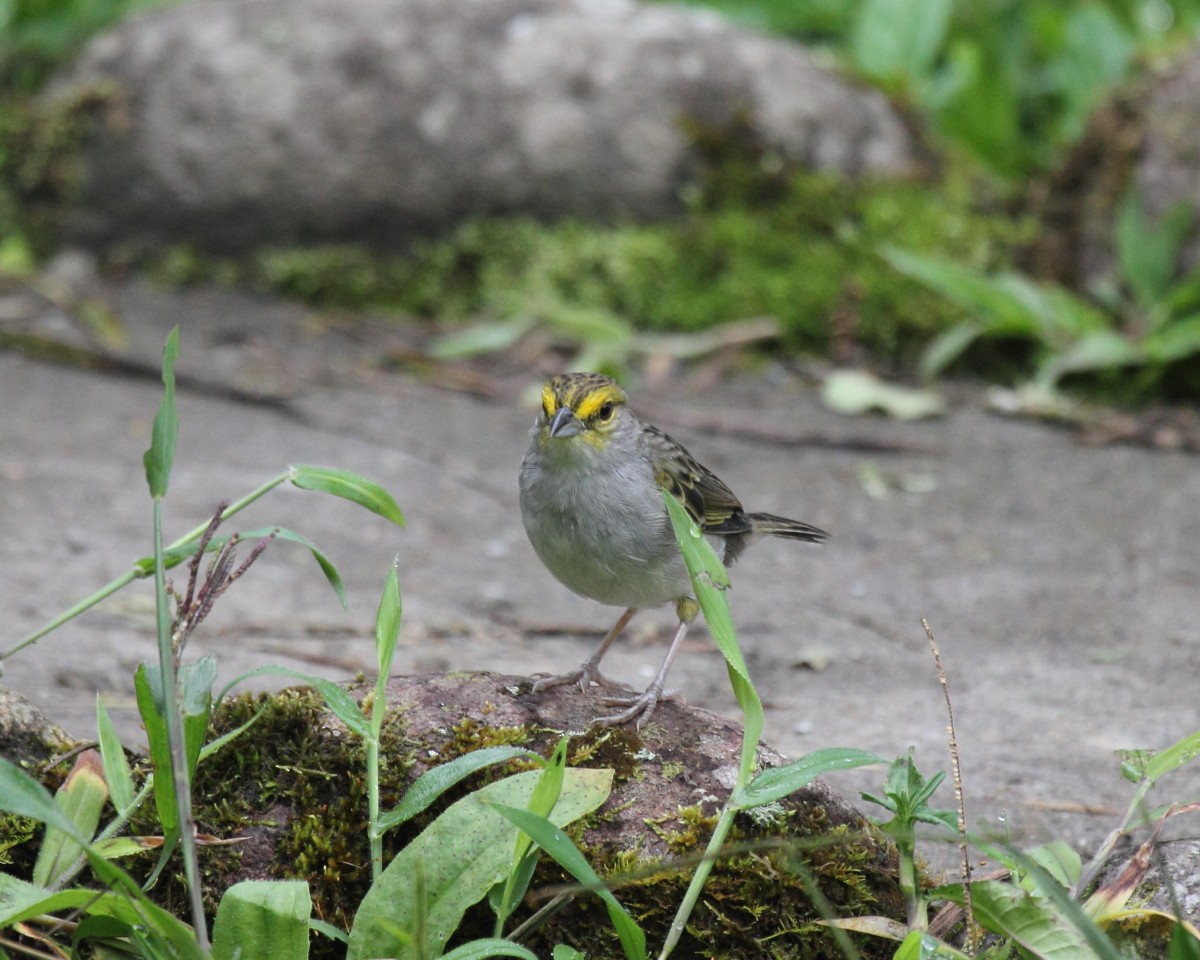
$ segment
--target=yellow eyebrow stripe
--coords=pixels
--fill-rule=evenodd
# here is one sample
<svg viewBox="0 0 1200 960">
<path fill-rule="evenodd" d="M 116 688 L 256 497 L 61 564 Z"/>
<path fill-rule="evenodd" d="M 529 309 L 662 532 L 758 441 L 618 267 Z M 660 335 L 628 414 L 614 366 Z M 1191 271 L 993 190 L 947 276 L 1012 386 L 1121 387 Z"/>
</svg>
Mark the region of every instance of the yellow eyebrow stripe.
<svg viewBox="0 0 1200 960">
<path fill-rule="evenodd" d="M 624 398 L 624 393 L 620 388 L 614 385 L 605 385 L 592 390 L 581 399 L 575 409 L 575 413 L 579 419 L 586 421 L 593 417 L 605 403 L 620 403 Z"/>
<path fill-rule="evenodd" d="M 558 406 L 557 398 L 551 386 L 548 383 L 542 387 L 541 398 L 542 405 L 545 415 L 549 418 L 553 416 L 557 410 Z"/>
</svg>

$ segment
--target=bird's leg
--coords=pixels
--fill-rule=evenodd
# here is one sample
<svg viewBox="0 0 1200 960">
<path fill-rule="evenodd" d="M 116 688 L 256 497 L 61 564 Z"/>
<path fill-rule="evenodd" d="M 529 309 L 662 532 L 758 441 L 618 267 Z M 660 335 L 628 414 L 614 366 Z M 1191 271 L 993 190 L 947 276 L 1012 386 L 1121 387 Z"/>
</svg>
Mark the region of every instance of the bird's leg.
<svg viewBox="0 0 1200 960">
<path fill-rule="evenodd" d="M 671 666 L 678 653 L 688 629 L 698 610 L 694 600 L 688 606 L 681 601 L 676 605 L 680 615 L 680 623 L 658 673 L 643 693 L 633 698 L 606 698 L 604 702 L 611 705 L 626 706 L 625 710 L 613 715 L 597 718 L 593 723 L 598 726 L 618 726 L 636 718 L 639 731 L 650 719 L 663 696 L 665 682 Z"/>
<path fill-rule="evenodd" d="M 590 684 L 594 682 L 600 686 L 606 687 L 615 685 L 600 674 L 599 669 L 600 662 L 610 647 L 627 625 L 638 609 L 633 607 L 627 609 L 601 641 L 590 657 L 581 665 L 579 669 L 568 674 L 546 677 L 535 682 L 532 689 L 535 694 L 555 686 L 578 683 L 581 690 L 587 690 Z"/>
</svg>

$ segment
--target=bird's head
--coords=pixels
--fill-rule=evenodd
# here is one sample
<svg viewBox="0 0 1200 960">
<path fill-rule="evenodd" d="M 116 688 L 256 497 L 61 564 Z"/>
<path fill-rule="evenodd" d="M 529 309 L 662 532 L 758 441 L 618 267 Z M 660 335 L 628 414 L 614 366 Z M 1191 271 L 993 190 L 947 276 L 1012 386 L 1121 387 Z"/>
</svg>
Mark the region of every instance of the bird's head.
<svg viewBox="0 0 1200 960">
<path fill-rule="evenodd" d="M 628 419 L 627 399 L 624 391 L 612 378 L 596 373 L 568 373 L 554 376 L 547 381 L 542 390 L 542 410 L 537 423 L 537 439 L 543 448 L 550 444 L 565 442 L 574 446 L 582 442 L 598 451 L 606 449 L 612 438 Z"/>
</svg>

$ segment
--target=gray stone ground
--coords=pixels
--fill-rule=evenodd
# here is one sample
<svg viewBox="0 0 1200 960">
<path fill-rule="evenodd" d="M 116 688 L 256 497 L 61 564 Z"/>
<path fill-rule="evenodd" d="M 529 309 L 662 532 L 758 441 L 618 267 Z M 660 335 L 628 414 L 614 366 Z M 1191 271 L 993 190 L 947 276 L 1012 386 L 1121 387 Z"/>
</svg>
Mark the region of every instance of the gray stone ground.
<svg viewBox="0 0 1200 960">
<path fill-rule="evenodd" d="M 936 632 L 952 686 L 971 826 L 1008 830 L 1023 843 L 1061 837 L 1087 850 L 1113 826 L 1132 789 L 1118 774 L 1112 750 L 1164 746 L 1200 727 L 1200 464 L 1194 457 L 1121 447 L 1085 448 L 1055 428 L 989 416 L 971 391 L 959 394 L 950 417 L 916 426 L 840 418 L 819 408 L 811 387 L 778 368 L 713 389 L 693 390 L 684 382 L 634 390 L 634 400 L 728 481 L 750 508 L 791 514 L 829 529 L 835 538 L 823 549 L 773 541 L 757 545 L 734 571 L 733 606 L 746 656 L 767 706 L 766 739 L 791 757 L 831 745 L 858 746 L 893 757 L 913 746 L 926 772 L 946 767 L 945 706 L 919 619 L 926 616 Z M 523 392 L 541 374 L 496 370 L 492 396 L 437 386 L 437 376 L 416 376 L 410 335 L 365 320 L 330 326 L 299 306 L 213 289 L 167 294 L 133 282 L 108 292 L 129 337 L 119 354 L 153 372 L 170 325 L 182 325 L 180 446 L 166 512 L 169 537 L 201 523 L 222 497 L 238 497 L 294 462 L 334 465 L 366 473 L 391 489 L 409 518 L 403 531 L 352 505 L 287 488 L 246 512 L 243 527 L 283 522 L 313 538 L 343 571 L 352 605 L 343 613 L 307 553 L 288 544 L 274 548 L 220 604 L 191 650 L 217 654 L 224 678 L 268 662 L 339 679 L 370 667 L 372 618 L 389 560 L 398 553 L 405 612 L 396 672 L 483 668 L 515 673 L 573 668 L 616 613 L 568 594 L 541 567 L 524 539 L 514 482 L 534 410 Z M 52 365 L 0 352 L 0 639 L 5 647 L 148 552 L 151 514 L 140 462 L 160 390 L 152 377 Z M 141 582 L 6 662 L 4 683 L 24 693 L 80 737 L 92 734 L 96 690 L 138 742 L 130 673 L 154 652 L 152 590 Z M 765 427 L 929 445 L 936 454 L 871 454 L 848 449 L 770 445 L 690 430 L 671 410 L 749 420 Z M 736 715 L 719 655 L 699 629 L 671 677 L 693 703 Z M 607 662 L 609 674 L 641 686 L 657 666 L 670 632 L 670 613 L 644 613 Z M 932 492 L 868 496 L 860 474 L 866 465 L 936 484 Z M 1189 767 L 1151 798 L 1157 802 L 1200 798 L 1200 776 Z M 831 778 L 851 798 L 882 783 L 877 769 Z M 238 390 L 273 396 L 271 404 L 239 399 Z M 1198 833 L 1195 819 L 1175 831 Z"/>
</svg>

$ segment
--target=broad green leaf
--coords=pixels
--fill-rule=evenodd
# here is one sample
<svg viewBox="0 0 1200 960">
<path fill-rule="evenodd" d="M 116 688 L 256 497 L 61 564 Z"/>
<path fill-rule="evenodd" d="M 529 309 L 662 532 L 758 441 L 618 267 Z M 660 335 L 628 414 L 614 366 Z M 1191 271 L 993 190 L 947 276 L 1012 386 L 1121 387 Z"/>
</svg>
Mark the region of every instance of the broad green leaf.
<svg viewBox="0 0 1200 960">
<path fill-rule="evenodd" d="M 489 766 L 521 757 L 542 761 L 542 757 L 532 751 L 512 746 L 495 746 L 470 752 L 425 772 L 406 791 L 400 803 L 393 810 L 381 816 L 379 826 L 382 831 L 389 830 L 410 819 L 426 809 L 447 790 L 474 773 Z"/>
<path fill-rule="evenodd" d="M 552 960 L 586 960 L 586 955 L 579 951 L 575 948 L 565 944 L 558 944 L 553 948 L 552 955 Z"/>
<path fill-rule="evenodd" d="M 810 753 L 799 759 L 783 766 L 765 769 L 760 773 L 743 789 L 735 792 L 732 802 L 739 808 L 750 808 L 778 800 L 806 786 L 824 773 L 874 764 L 888 764 L 888 760 L 875 754 L 852 748 L 827 748 Z"/>
<path fill-rule="evenodd" d="M 536 842 L 538 846 L 580 882 L 601 897 L 608 911 L 610 921 L 617 933 L 627 960 L 642 960 L 646 957 L 645 934 L 607 888 L 583 855 L 569 838 L 550 821 L 528 810 L 495 804 L 495 808 Z"/>
<path fill-rule="evenodd" d="M 313 907 L 307 882 L 302 880 L 275 880 L 271 881 L 244 881 L 233 885 L 222 895 L 213 928 L 212 960 L 305 960 L 309 954 L 309 919 Z"/>
<path fill-rule="evenodd" d="M 1177 267 L 1177 258 L 1193 218 L 1192 208 L 1186 203 L 1179 203 L 1156 224 L 1152 224 L 1146 214 L 1140 193 L 1136 188 L 1128 191 L 1121 204 L 1115 224 L 1115 239 L 1119 265 L 1139 305 L 1147 311 L 1166 296 Z"/>
<path fill-rule="evenodd" d="M 114 807 L 119 812 L 125 811 L 132 805 L 136 791 L 129 763 L 114 724 L 98 692 L 96 702 L 98 739 L 105 777 Z"/>
<path fill-rule="evenodd" d="M 552 327 L 574 339 L 587 344 L 611 345 L 624 343 L 632 339 L 634 332 L 631 325 L 614 313 L 604 308 L 559 303 L 546 313 L 546 320 Z"/>
<path fill-rule="evenodd" d="M 153 783 L 156 809 L 165 835 L 175 836 L 179 829 L 172 761 L 165 710 L 170 709 L 161 689 L 161 673 L 142 662 L 135 674 L 135 692 L 139 710 L 147 736 L 154 775 Z M 212 704 L 211 687 L 216 675 L 216 659 L 209 655 L 193 663 L 182 664 L 177 675 L 181 696 L 179 708 L 182 712 L 185 753 L 189 774 L 194 773 L 207 734 Z"/>
<path fill-rule="evenodd" d="M 1077 923 L 1073 923 L 1052 899 L 1032 893 L 1010 883 L 989 880 L 971 883 L 972 905 L 977 922 L 992 932 L 1008 937 L 1036 957 L 1069 960 L 1093 960 L 1097 957 L 1095 937 L 1107 942 L 1102 933 L 1078 910 Z M 964 901 L 961 883 L 934 889 L 929 895 L 933 899 L 947 899 L 962 906 Z M 1110 945 L 1099 954 L 1104 960 L 1120 960 L 1117 951 Z M 1080 928 L 1084 924 L 1091 926 L 1094 936 L 1090 937 Z"/>
<path fill-rule="evenodd" d="M 494 321 L 472 326 L 436 338 L 429 346 L 429 352 L 432 357 L 440 359 L 451 359 L 498 352 L 508 349 L 536 325 L 533 316 L 525 316 L 502 321 Z"/>
<path fill-rule="evenodd" d="M 47 826 L 32 874 L 32 880 L 37 886 L 49 887 L 63 877 L 83 854 L 82 846 L 72 838 L 81 836 L 90 841 L 95 834 L 104 805 L 108 798 L 108 789 L 105 783 L 101 758 L 95 750 L 86 750 L 77 757 L 72 769 L 55 796 L 55 801 L 74 826 L 74 830 L 67 832 L 53 826 Z"/>
<path fill-rule="evenodd" d="M 1073 888 L 1080 878 L 1082 867 L 1080 855 L 1063 841 L 1059 840 L 1023 851 L 1025 856 L 1038 865 L 1064 889 Z"/>
<path fill-rule="evenodd" d="M 945 41 L 953 8 L 952 0 L 866 0 L 859 9 L 850 41 L 853 64 L 864 74 L 886 81 L 908 80 L 914 83 L 924 78 Z"/>
<path fill-rule="evenodd" d="M 154 499 L 161 499 L 167 493 L 179 427 L 179 420 L 175 405 L 175 388 L 174 365 L 179 353 L 179 330 L 176 326 L 169 335 L 164 349 L 162 373 L 164 388 L 163 396 L 153 424 L 151 444 L 143 458 L 145 472 L 151 495 Z"/>
<path fill-rule="evenodd" d="M 1144 358 L 1143 350 L 1116 332 L 1110 330 L 1088 332 L 1066 349 L 1053 355 L 1038 371 L 1037 382 L 1040 386 L 1053 387 L 1065 374 L 1110 369 L 1141 362 Z"/>
<path fill-rule="evenodd" d="M 377 669 L 379 678 L 386 678 L 390 673 L 391 665 L 399 633 L 402 611 L 402 607 L 398 584 L 396 563 L 392 562 L 380 600 L 377 612 L 375 633 L 376 637 Z"/>
<path fill-rule="evenodd" d="M 455 948 L 442 956 L 441 960 L 484 960 L 491 957 L 516 957 L 522 960 L 538 960 L 537 955 L 525 948 L 511 941 L 494 938 L 485 938 L 467 943 Z"/>
<path fill-rule="evenodd" d="M 371 736 L 371 727 L 360 706 L 339 683 L 286 668 L 268 665 L 245 672 L 232 680 L 221 691 L 217 701 L 223 700 L 230 689 L 245 680 L 264 675 L 280 675 L 295 678 L 315 688 L 322 696 L 327 706 L 351 731 L 364 738 Z"/>
<path fill-rule="evenodd" d="M 1142 345 L 1146 358 L 1152 361 L 1165 364 L 1183 360 L 1200 353 L 1200 314 L 1194 314 L 1172 320 L 1151 334 L 1143 341 Z"/>
<path fill-rule="evenodd" d="M 484 897 L 507 874 L 517 831 L 491 804 L 526 807 L 541 773 L 528 771 L 486 786 L 454 803 L 394 858 L 368 892 L 358 910 L 350 936 L 348 960 L 388 957 L 407 958 L 435 955 L 458 926 L 466 909 Z M 610 793 L 612 770 L 568 769 L 565 774 L 562 794 L 549 819 L 559 827 L 599 807 Z M 419 876 L 423 878 L 427 911 L 423 927 L 427 941 L 418 952 L 402 943 L 392 930 L 411 931 L 420 906 L 415 892 Z"/>
<path fill-rule="evenodd" d="M 381 486 L 358 474 L 340 469 L 303 465 L 294 465 L 290 468 L 292 484 L 302 489 L 327 493 L 358 504 L 400 526 L 404 525 L 403 515 L 391 495 Z"/>
</svg>

